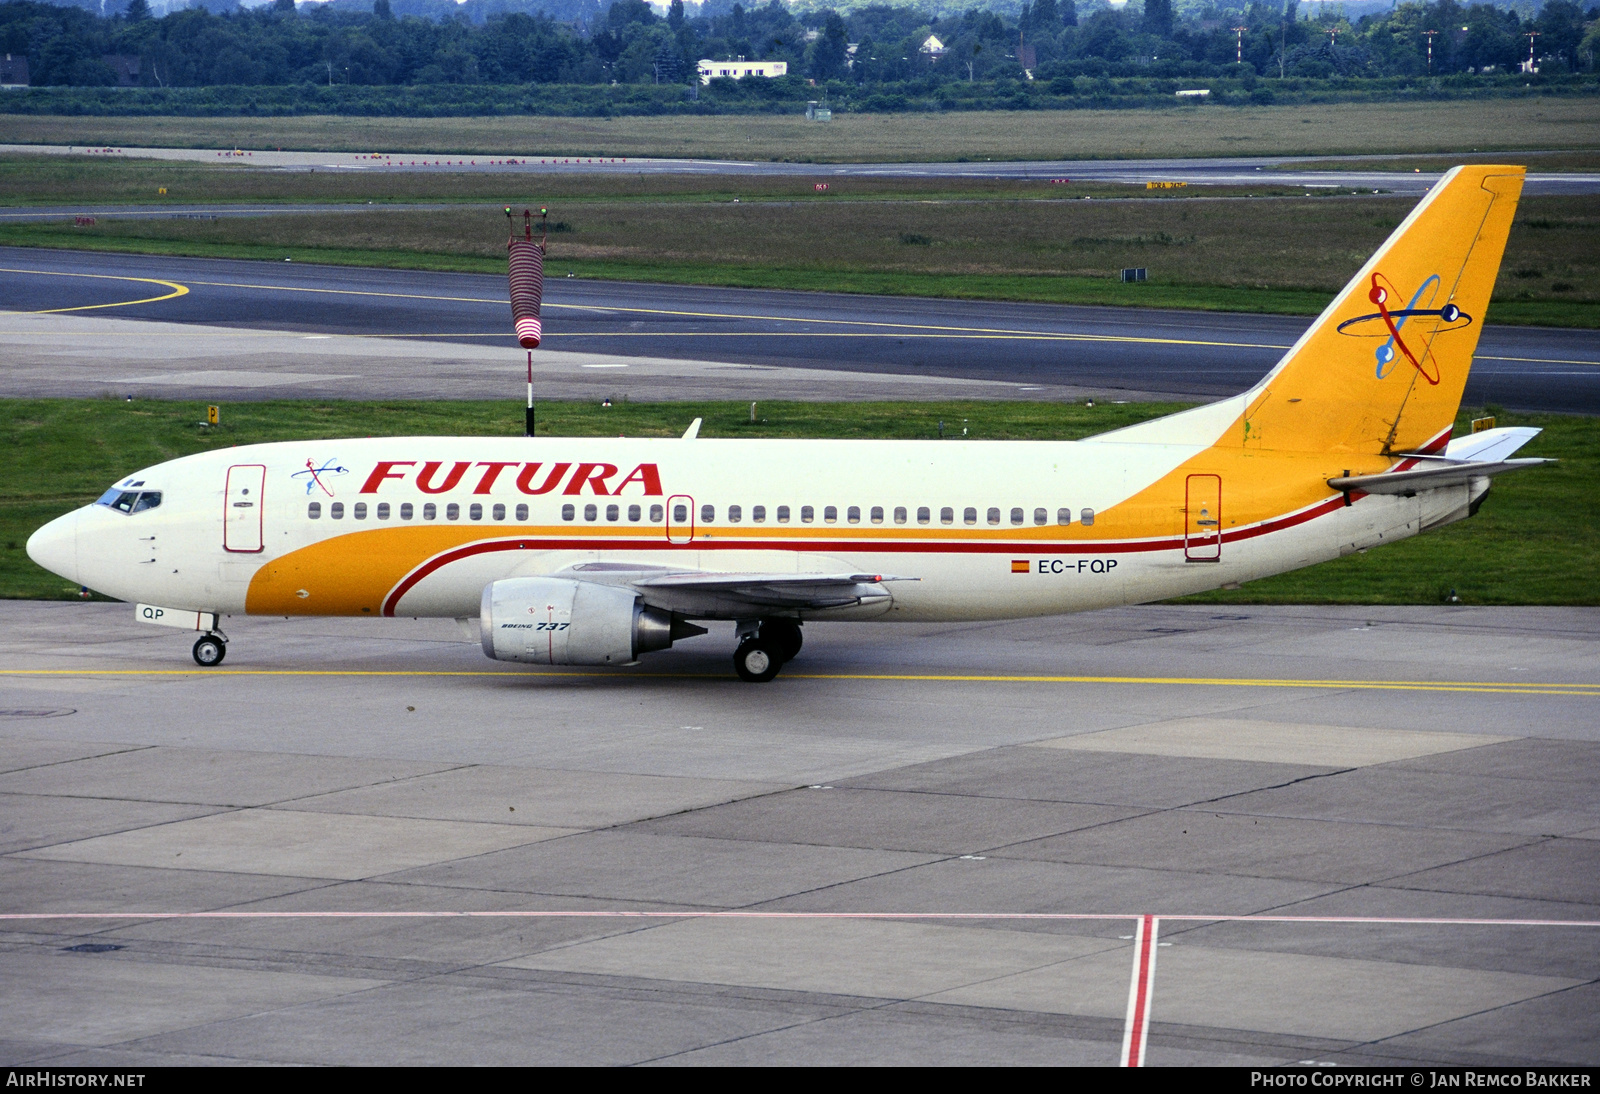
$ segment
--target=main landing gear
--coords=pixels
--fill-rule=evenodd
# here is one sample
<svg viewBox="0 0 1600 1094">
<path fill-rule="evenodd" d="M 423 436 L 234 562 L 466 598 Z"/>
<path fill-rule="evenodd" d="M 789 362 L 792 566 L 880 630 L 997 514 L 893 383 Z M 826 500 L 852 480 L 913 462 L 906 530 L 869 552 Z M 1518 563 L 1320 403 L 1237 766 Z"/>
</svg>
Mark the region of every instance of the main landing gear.
<svg viewBox="0 0 1600 1094">
<path fill-rule="evenodd" d="M 217 667 L 225 658 L 227 641 L 226 637 L 219 631 L 206 634 L 199 638 L 194 645 L 192 653 L 194 661 L 203 668 Z"/>
<path fill-rule="evenodd" d="M 735 669 L 740 678 L 747 682 L 766 682 L 775 678 L 784 664 L 795 657 L 800 651 L 803 641 L 800 625 L 792 619 L 780 619 L 761 620 L 758 624 L 741 624 L 738 631 L 740 640 L 734 655 Z"/>
</svg>

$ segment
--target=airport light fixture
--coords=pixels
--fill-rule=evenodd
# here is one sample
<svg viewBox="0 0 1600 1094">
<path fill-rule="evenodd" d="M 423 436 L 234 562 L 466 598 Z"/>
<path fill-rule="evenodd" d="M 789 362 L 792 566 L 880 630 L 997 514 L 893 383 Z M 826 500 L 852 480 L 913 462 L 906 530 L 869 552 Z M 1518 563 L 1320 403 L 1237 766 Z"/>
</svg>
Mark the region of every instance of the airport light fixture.
<svg viewBox="0 0 1600 1094">
<path fill-rule="evenodd" d="M 1427 70 L 1430 77 L 1432 73 L 1433 57 L 1433 39 L 1440 32 L 1436 29 L 1422 32 L 1427 40 Z"/>
</svg>

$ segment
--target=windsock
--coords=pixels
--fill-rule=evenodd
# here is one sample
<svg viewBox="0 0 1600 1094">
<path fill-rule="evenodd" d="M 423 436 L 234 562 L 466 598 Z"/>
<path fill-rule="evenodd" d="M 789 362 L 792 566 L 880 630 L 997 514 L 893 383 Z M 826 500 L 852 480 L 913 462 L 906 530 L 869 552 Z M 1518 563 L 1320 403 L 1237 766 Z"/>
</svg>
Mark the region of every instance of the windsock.
<svg viewBox="0 0 1600 1094">
<path fill-rule="evenodd" d="M 522 347 L 530 350 L 539 346 L 542 338 L 542 326 L 540 314 L 543 274 L 543 249 L 541 243 L 528 239 L 513 238 L 508 242 L 510 299 L 516 334 Z"/>
</svg>

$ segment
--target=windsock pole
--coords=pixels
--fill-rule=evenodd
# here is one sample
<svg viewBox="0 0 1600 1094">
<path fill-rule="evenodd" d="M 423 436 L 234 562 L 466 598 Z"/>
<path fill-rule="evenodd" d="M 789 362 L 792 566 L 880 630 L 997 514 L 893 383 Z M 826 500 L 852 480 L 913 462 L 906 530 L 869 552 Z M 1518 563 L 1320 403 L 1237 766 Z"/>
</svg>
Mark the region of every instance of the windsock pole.
<svg viewBox="0 0 1600 1094">
<path fill-rule="evenodd" d="M 508 242 L 508 267 L 510 298 L 515 331 L 520 345 L 528 350 L 527 399 L 525 435 L 534 436 L 535 420 L 532 387 L 532 350 L 538 347 L 542 339 L 540 308 L 542 295 L 543 261 L 547 238 L 547 231 L 537 243 L 532 238 L 532 209 L 523 211 L 524 230 L 522 239 L 516 237 L 513 209 L 508 206 L 505 211 L 511 226 L 511 236 Z M 541 226 L 545 224 L 547 209 L 540 208 Z"/>
</svg>

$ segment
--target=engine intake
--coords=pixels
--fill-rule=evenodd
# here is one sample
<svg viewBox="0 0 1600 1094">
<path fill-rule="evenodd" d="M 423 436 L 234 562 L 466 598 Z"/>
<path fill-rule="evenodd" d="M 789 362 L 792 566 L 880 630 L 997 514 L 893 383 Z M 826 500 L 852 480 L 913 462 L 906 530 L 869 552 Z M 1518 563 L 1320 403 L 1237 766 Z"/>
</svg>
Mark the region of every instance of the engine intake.
<svg viewBox="0 0 1600 1094">
<path fill-rule="evenodd" d="M 675 640 L 707 632 L 664 610 L 645 606 L 640 595 L 633 589 L 557 578 L 533 577 L 499 580 L 484 587 L 480 611 L 480 634 L 484 654 L 495 660 L 554 665 L 620 665 L 634 663 L 640 654 L 669 648 Z"/>
</svg>

